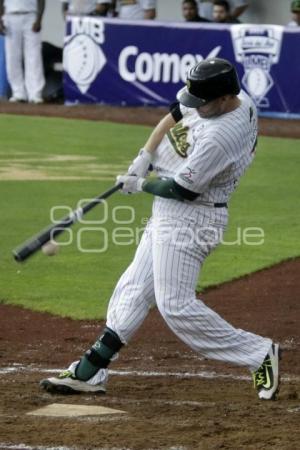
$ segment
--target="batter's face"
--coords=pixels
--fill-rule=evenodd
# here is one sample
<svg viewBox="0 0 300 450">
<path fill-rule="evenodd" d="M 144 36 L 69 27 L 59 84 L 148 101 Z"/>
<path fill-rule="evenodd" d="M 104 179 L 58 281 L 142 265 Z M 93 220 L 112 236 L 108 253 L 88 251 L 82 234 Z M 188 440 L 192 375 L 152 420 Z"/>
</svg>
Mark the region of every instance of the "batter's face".
<svg viewBox="0 0 300 450">
<path fill-rule="evenodd" d="M 207 118 L 216 117 L 224 113 L 226 108 L 226 101 L 227 97 L 221 97 L 211 101 L 205 105 L 198 107 L 197 110 L 201 118 Z"/>
</svg>

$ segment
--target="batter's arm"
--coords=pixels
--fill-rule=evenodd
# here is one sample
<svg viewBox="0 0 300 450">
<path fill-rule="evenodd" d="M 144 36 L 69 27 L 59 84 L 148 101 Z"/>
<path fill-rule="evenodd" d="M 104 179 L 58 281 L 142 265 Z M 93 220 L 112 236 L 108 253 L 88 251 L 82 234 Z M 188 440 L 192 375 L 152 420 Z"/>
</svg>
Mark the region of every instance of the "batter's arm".
<svg viewBox="0 0 300 450">
<path fill-rule="evenodd" d="M 181 201 L 187 200 L 192 201 L 196 199 L 200 195 L 187 189 L 178 184 L 173 178 L 164 180 L 155 178 L 151 179 L 146 179 L 141 185 L 141 190 L 148 193 L 165 198 L 174 199 Z"/>
<path fill-rule="evenodd" d="M 168 113 L 157 125 L 152 132 L 150 136 L 146 142 L 144 146 L 144 149 L 148 151 L 151 154 L 153 154 L 165 135 L 176 123 L 171 113 Z"/>
<path fill-rule="evenodd" d="M 136 175 L 140 177 L 145 177 L 153 160 L 154 154 L 157 148 L 161 142 L 166 133 L 174 126 L 175 122 L 171 114 L 167 114 L 158 124 L 154 129 L 146 142 L 144 146 L 140 151 L 138 156 L 137 156 L 129 167 L 127 171 L 128 175 Z"/>
<path fill-rule="evenodd" d="M 181 201 L 187 200 L 192 201 L 196 199 L 199 194 L 188 189 L 182 186 L 173 179 L 161 179 L 155 178 L 147 179 L 140 177 L 136 175 L 118 175 L 116 181 L 118 186 L 122 185 L 122 193 L 134 193 L 143 191 L 153 195 L 163 197 L 163 198 L 174 199 Z"/>
</svg>

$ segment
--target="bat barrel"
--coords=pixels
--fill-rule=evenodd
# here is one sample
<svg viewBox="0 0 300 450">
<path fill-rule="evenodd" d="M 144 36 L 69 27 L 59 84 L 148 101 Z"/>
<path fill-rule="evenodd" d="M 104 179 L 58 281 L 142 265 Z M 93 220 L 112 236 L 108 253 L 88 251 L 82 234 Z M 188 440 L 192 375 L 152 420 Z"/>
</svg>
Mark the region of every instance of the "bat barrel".
<svg viewBox="0 0 300 450">
<path fill-rule="evenodd" d="M 28 241 L 17 249 L 13 250 L 13 254 L 14 258 L 17 262 L 22 262 L 24 261 L 38 250 L 45 244 L 52 239 L 53 239 L 59 235 L 68 227 L 74 223 L 73 219 L 68 216 L 64 219 L 61 220 L 58 224 L 52 225 Z"/>
<path fill-rule="evenodd" d="M 79 208 L 55 224 L 51 224 L 49 227 L 42 231 L 19 247 L 12 251 L 15 260 L 18 262 L 22 262 L 38 251 L 41 247 L 49 241 L 62 233 L 65 229 L 69 227 L 75 223 L 86 213 L 93 208 L 103 200 L 111 195 L 122 187 L 122 183 L 114 186 L 104 193 L 97 197 L 81 208 Z"/>
</svg>

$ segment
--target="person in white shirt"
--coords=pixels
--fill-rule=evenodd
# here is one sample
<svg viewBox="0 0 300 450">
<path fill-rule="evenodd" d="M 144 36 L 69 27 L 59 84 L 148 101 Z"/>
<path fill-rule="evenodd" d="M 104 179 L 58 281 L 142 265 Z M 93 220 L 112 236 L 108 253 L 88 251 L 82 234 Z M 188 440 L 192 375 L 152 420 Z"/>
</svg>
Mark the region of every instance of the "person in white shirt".
<svg viewBox="0 0 300 450">
<path fill-rule="evenodd" d="M 245 12 L 249 5 L 249 0 L 228 0 L 228 1 L 230 8 L 231 14 L 231 19 L 237 19 Z M 213 6 L 214 1 L 212 0 L 200 0 L 199 3 L 199 14 L 209 20 L 213 21 Z"/>
<path fill-rule="evenodd" d="M 156 0 L 116 0 L 116 13 L 117 17 L 121 19 L 132 20 L 150 20 L 155 19 L 156 15 Z"/>
<path fill-rule="evenodd" d="M 7 71 L 8 78 L 12 91 L 11 102 L 24 102 L 28 101 L 37 104 L 43 102 L 42 93 L 45 83 L 41 47 L 41 33 L 42 21 L 45 5 L 45 0 L 0 0 L 0 33 L 5 35 L 5 47 Z"/>
<path fill-rule="evenodd" d="M 106 16 L 112 4 L 112 0 L 62 0 L 62 10 L 64 16 L 69 15 L 93 15 Z"/>
<path fill-rule="evenodd" d="M 300 0 L 293 0 L 291 4 L 292 21 L 290 21 L 287 25 L 287 26 L 292 27 L 299 27 L 300 25 Z"/>
</svg>

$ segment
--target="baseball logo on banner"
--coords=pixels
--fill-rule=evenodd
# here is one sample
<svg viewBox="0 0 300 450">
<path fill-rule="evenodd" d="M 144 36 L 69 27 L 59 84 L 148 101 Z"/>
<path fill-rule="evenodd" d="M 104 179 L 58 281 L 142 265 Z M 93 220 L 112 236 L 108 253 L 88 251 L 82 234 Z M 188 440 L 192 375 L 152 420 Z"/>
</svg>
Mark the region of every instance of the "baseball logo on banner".
<svg viewBox="0 0 300 450">
<path fill-rule="evenodd" d="M 106 58 L 99 44 L 104 42 L 104 24 L 92 18 L 88 20 L 83 21 L 79 18 L 77 18 L 71 22 L 72 29 L 64 48 L 64 55 L 63 59 L 64 63 L 64 69 L 77 86 L 81 93 L 84 94 L 88 91 L 90 87 L 107 62 Z"/>
<path fill-rule="evenodd" d="M 267 95 L 274 83 L 270 72 L 272 64 L 277 64 L 279 60 L 282 40 L 283 30 L 283 26 L 271 25 L 254 26 L 248 25 L 232 25 L 231 32 L 236 61 L 242 64 L 245 72 L 242 79 L 242 83 L 253 99 L 258 107 L 269 107 L 269 102 Z"/>
</svg>

